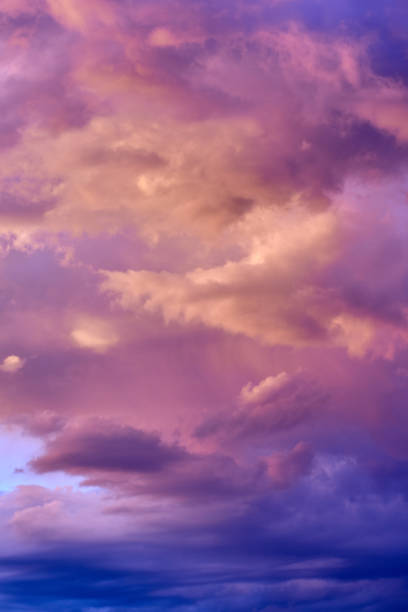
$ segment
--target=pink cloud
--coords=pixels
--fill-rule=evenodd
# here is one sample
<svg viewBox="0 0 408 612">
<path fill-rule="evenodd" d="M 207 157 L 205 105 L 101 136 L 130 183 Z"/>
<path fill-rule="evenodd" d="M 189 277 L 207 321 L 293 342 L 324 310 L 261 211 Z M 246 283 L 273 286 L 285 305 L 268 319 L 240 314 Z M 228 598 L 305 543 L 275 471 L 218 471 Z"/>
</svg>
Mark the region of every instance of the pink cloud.
<svg viewBox="0 0 408 612">
<path fill-rule="evenodd" d="M 0 557 L 0 609 L 124 609 L 136 601 L 150 609 L 260 610 L 291 605 L 300 609 L 380 609 L 386 593 L 388 607 L 406 600 L 406 589 L 389 585 L 390 575 L 400 586 L 405 559 L 407 461 L 406 436 L 408 276 L 407 217 L 407 85 L 403 3 L 306 1 L 52 0 L 34 2 L 2 0 L 0 11 L 0 282 L 1 414 L 5 449 L 14 449 L 4 460 L 4 490 L 0 496 L 0 532 L 5 549 Z"/>
<path fill-rule="evenodd" d="M 313 459 L 313 452 L 311 448 L 307 443 L 299 442 L 292 450 L 287 453 L 280 453 L 270 457 L 267 459 L 268 473 L 271 478 L 276 485 L 283 488 L 289 486 L 298 478 L 308 473 L 311 467 Z"/>
</svg>

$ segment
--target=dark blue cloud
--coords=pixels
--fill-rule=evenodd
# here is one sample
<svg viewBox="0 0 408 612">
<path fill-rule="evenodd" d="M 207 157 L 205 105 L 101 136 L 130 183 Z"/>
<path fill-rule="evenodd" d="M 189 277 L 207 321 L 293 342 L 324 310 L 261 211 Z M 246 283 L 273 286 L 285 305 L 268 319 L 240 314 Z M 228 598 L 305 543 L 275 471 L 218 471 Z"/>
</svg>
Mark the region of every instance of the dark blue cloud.
<svg viewBox="0 0 408 612">
<path fill-rule="evenodd" d="M 90 610 L 177 610 L 181 612 L 264 611 L 292 609 L 304 612 L 325 611 L 342 612 L 358 610 L 382 612 L 403 610 L 402 604 L 408 595 L 407 506 L 395 497 L 384 499 L 373 489 L 354 500 L 344 480 L 332 493 L 327 486 L 320 489 L 310 481 L 278 496 L 259 496 L 249 504 L 240 504 L 200 513 L 200 525 L 174 521 L 172 527 L 162 525 L 155 533 L 150 532 L 141 539 L 129 537 L 124 541 L 91 543 L 69 541 L 43 543 L 37 554 L 3 556 L 0 560 L 0 590 L 3 610 L 33 610 L 79 612 Z M 365 474 L 349 467 L 364 488 Z"/>
</svg>

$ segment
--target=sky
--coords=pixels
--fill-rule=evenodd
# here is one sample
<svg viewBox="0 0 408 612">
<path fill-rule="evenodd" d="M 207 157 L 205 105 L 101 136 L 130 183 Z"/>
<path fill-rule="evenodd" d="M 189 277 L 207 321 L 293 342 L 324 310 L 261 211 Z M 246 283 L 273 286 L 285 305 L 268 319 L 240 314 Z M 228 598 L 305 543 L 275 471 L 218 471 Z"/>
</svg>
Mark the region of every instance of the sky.
<svg viewBox="0 0 408 612">
<path fill-rule="evenodd" d="M 408 589 L 408 5 L 401 0 L 0 0 L 0 610 L 7 612 L 286 612 L 406 612 Z"/>
</svg>

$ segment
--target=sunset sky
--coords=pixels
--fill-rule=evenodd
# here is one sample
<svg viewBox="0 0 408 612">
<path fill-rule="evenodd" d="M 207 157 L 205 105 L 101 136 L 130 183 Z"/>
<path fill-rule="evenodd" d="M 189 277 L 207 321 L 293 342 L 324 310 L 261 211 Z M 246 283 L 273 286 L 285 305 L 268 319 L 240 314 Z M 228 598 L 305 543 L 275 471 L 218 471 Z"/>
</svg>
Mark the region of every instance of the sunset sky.
<svg viewBox="0 0 408 612">
<path fill-rule="evenodd" d="M 408 0 L 0 0 L 0 610 L 6 612 L 286 612 L 407 612 L 408 602 Z"/>
</svg>

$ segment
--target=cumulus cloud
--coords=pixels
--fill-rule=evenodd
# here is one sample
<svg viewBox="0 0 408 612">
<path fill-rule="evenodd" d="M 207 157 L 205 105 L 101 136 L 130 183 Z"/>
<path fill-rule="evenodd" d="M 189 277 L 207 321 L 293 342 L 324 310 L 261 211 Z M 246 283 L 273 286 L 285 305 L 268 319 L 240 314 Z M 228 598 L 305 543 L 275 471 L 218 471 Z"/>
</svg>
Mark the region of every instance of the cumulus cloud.
<svg viewBox="0 0 408 612">
<path fill-rule="evenodd" d="M 243 403 L 247 405 L 256 404 L 261 404 L 270 399 L 283 387 L 287 384 L 289 377 L 286 372 L 282 372 L 275 376 L 270 376 L 262 380 L 256 385 L 249 383 L 243 387 L 240 393 L 240 398 Z"/>
<path fill-rule="evenodd" d="M 385 261 L 396 252 L 405 253 L 406 248 L 397 228 L 406 215 L 404 196 L 379 181 L 378 192 L 369 209 L 360 207 L 361 201 L 368 201 L 368 192 L 360 190 L 359 184 L 354 184 L 337 200 L 335 209 L 311 214 L 296 206 L 280 211 L 253 210 L 247 217 L 242 231 L 234 234 L 245 256 L 213 267 L 192 269 L 184 274 L 131 270 L 125 272 L 105 271 L 102 286 L 124 309 L 140 313 L 160 313 L 165 321 L 190 326 L 199 324 L 252 338 L 271 345 L 345 347 L 352 356 L 361 357 L 367 354 L 379 354 L 391 359 L 398 347 L 406 344 L 407 298 L 403 285 L 406 266 L 405 254 L 390 278 Z M 394 214 L 385 220 L 381 207 L 381 196 L 394 198 Z M 382 257 L 382 261 L 368 283 L 367 273 Z M 373 243 L 369 237 L 372 232 L 381 232 L 381 238 Z M 360 248 L 362 241 L 368 241 L 365 249 Z"/>
<path fill-rule="evenodd" d="M 8 355 L 3 361 L 0 366 L 0 369 L 4 372 L 8 373 L 13 374 L 17 372 L 24 367 L 24 359 L 16 355 Z"/>
<path fill-rule="evenodd" d="M 67 50 L 62 77 L 59 59 L 39 57 L 39 69 L 28 82 L 25 76 L 33 53 L 40 54 L 40 41 L 33 37 L 27 50 L 9 49 L 18 67 L 7 81 L 14 111 L 5 126 L 15 147 L 3 152 L 1 177 L 6 181 L 8 198 L 29 199 L 26 222 L 49 231 L 98 232 L 134 226 L 150 241 L 179 229 L 202 237 L 217 234 L 239 221 L 254 205 L 281 206 L 299 196 L 307 208 L 329 204 L 331 191 L 340 190 L 347 176 L 372 171 L 389 174 L 405 159 L 406 151 L 392 143 L 393 136 L 404 142 L 405 91 L 400 83 L 374 73 L 369 60 L 368 43 L 337 36 L 334 40 L 296 25 L 267 28 L 258 14 L 244 42 L 240 27 L 247 10 L 233 3 L 210 14 L 204 5 L 188 10 L 182 21 L 170 2 L 151 5 L 129 3 L 122 8 L 129 21 L 129 28 L 118 27 L 119 9 L 115 2 L 98 2 L 98 10 L 90 3 L 48 1 L 48 11 L 59 24 L 84 35 L 75 40 L 61 34 L 55 25 L 47 24 L 58 48 Z M 53 92 L 70 87 L 56 111 Z M 231 17 L 230 26 L 223 31 L 222 10 Z M 24 214 L 10 224 L 15 230 L 24 222 Z M 24 101 L 29 94 L 33 101 L 27 116 Z M 166 97 L 166 108 L 157 102 Z M 39 216 L 33 220 L 33 209 Z"/>
<path fill-rule="evenodd" d="M 311 218 L 296 210 L 291 214 L 272 214 L 257 210 L 254 214 L 254 223 L 272 228 L 275 221 L 275 230 L 263 231 L 253 239 L 247 256 L 237 261 L 227 261 L 224 265 L 207 269 L 198 268 L 184 275 L 143 271 L 106 272 L 102 288 L 118 295 L 121 306 L 131 309 L 143 308 L 149 312 L 160 311 L 167 322 L 200 323 L 235 333 L 241 333 L 271 344 L 293 344 L 324 343 L 329 338 L 332 306 L 330 302 L 331 293 L 314 285 L 314 279 L 334 254 L 335 238 L 333 233 L 335 221 L 331 213 L 323 213 Z"/>
<path fill-rule="evenodd" d="M 39 473 L 62 470 L 72 473 L 78 473 L 98 471 L 115 471 L 149 473 L 163 470 L 167 465 L 184 458 L 184 451 L 175 445 L 168 445 L 162 442 L 158 435 L 144 432 L 133 428 L 102 421 L 95 421 L 82 428 L 76 429 L 68 429 L 59 434 L 56 440 L 49 443 L 45 454 L 33 460 L 30 466 Z"/>
</svg>

